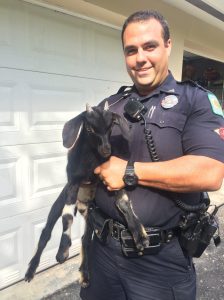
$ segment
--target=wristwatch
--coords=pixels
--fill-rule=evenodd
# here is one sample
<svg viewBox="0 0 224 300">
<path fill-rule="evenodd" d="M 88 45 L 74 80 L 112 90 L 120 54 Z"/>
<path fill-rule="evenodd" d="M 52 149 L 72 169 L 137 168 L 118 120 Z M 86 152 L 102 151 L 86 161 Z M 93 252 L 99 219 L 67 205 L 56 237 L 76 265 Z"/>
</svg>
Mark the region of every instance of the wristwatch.
<svg viewBox="0 0 224 300">
<path fill-rule="evenodd" d="M 134 162 L 130 161 L 128 161 L 125 172 L 124 177 L 123 175 L 123 180 L 126 186 L 133 186 L 137 185 L 138 181 L 138 178 L 136 174 L 135 175 L 134 166 Z"/>
</svg>

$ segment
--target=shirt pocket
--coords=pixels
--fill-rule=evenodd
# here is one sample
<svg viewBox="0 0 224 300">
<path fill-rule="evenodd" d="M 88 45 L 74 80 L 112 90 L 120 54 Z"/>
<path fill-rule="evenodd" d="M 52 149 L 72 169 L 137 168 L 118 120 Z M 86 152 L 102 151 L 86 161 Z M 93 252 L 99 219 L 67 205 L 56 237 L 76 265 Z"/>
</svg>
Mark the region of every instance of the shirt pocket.
<svg viewBox="0 0 224 300">
<path fill-rule="evenodd" d="M 160 128 L 164 128 L 168 127 L 177 129 L 178 131 L 182 132 L 184 128 L 186 122 L 187 116 L 181 113 L 173 111 L 162 111 L 157 114 L 153 115 L 154 116 L 150 119 L 148 119 L 146 123 L 149 124 L 153 124 L 159 127 Z"/>
<path fill-rule="evenodd" d="M 182 133 L 184 129 L 187 117 L 186 115 L 177 112 L 171 111 L 160 111 L 151 118 L 146 121 L 146 125 L 147 129 L 151 131 L 152 136 L 153 140 L 153 145 L 160 160 L 166 160 L 173 159 L 179 157 L 183 155 L 182 138 Z"/>
</svg>

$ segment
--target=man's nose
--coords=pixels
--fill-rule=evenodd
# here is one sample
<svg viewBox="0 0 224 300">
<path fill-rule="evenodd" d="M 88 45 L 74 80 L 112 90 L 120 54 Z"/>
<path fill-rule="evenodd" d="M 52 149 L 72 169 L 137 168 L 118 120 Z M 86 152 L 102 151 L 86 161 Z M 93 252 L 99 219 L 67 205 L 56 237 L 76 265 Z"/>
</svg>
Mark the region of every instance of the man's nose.
<svg viewBox="0 0 224 300">
<path fill-rule="evenodd" d="M 143 49 L 139 49 L 137 53 L 136 60 L 138 63 L 146 62 L 147 60 L 147 58 L 144 50 Z"/>
</svg>

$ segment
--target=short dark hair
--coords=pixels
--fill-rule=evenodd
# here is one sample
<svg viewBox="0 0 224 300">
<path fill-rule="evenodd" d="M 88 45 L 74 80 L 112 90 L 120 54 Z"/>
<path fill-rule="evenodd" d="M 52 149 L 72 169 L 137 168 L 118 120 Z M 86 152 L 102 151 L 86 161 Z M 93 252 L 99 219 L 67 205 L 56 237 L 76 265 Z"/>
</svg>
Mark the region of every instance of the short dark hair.
<svg viewBox="0 0 224 300">
<path fill-rule="evenodd" d="M 166 19 L 158 12 L 153 10 L 140 10 L 142 11 L 138 11 L 130 15 L 126 20 L 123 26 L 121 35 L 122 41 L 122 45 L 123 43 L 123 38 L 125 30 L 130 23 L 141 22 L 148 21 L 146 20 L 154 19 L 158 21 L 161 25 L 163 30 L 163 33 L 162 31 L 164 42 L 166 43 L 170 37 L 170 33 L 168 23 Z"/>
</svg>

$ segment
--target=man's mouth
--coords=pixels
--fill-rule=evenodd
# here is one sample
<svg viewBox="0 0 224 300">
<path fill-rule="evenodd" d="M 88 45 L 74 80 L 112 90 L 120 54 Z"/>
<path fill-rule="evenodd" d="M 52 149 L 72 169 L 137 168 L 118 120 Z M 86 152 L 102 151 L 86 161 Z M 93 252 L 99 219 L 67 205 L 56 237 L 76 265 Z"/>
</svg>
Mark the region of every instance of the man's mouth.
<svg viewBox="0 0 224 300">
<path fill-rule="evenodd" d="M 146 68 L 136 69 L 135 70 L 139 75 L 143 75 L 148 74 L 149 70 L 150 72 L 151 66 L 150 68 Z"/>
</svg>

